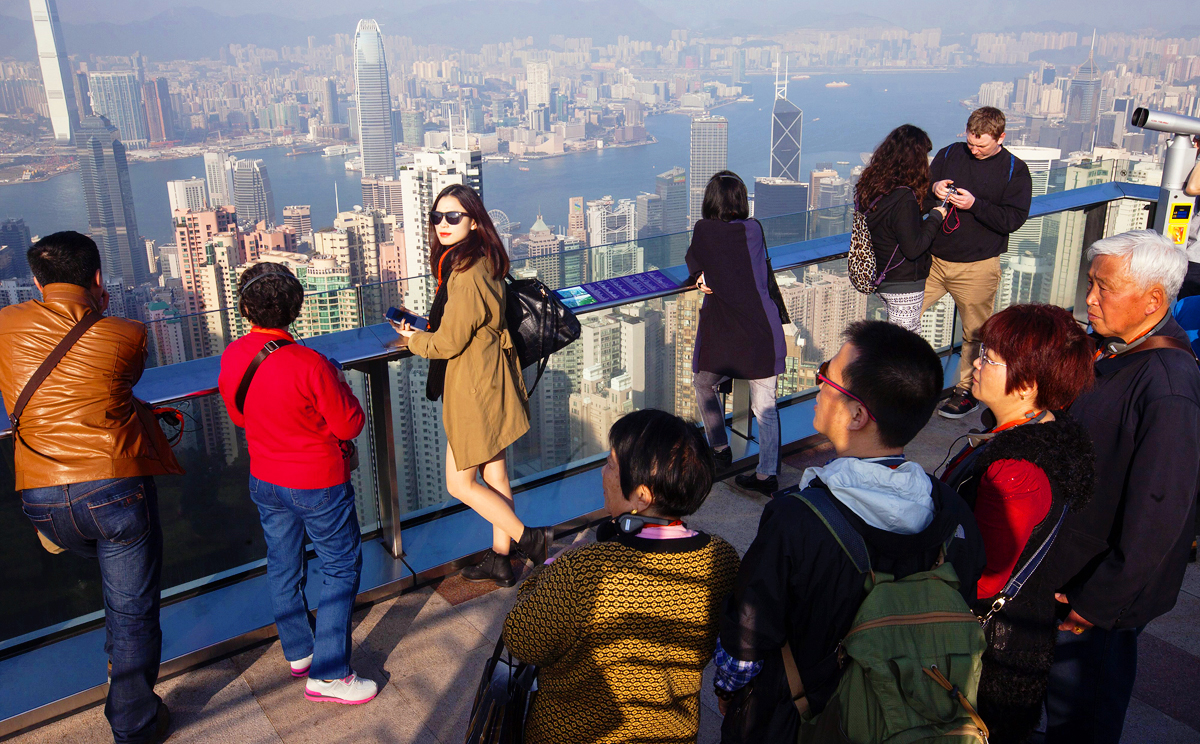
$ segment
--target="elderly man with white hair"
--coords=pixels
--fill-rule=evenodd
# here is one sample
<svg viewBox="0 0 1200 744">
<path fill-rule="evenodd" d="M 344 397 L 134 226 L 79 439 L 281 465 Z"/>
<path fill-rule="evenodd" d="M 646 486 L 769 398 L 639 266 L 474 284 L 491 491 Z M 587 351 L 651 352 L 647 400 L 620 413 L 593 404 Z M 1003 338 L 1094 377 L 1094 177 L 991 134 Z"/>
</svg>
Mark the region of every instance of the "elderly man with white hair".
<svg viewBox="0 0 1200 744">
<path fill-rule="evenodd" d="M 1058 536 L 1063 584 L 1057 599 L 1065 605 L 1047 697 L 1047 744 L 1066 742 L 1119 742 L 1136 672 L 1138 635 L 1148 622 L 1172 609 L 1178 597 L 1193 537 L 1196 497 L 1200 481 L 1200 373 L 1186 334 L 1169 314 L 1188 266 L 1184 250 L 1149 229 L 1099 240 L 1089 248 L 1087 312 L 1099 348 L 1095 364 L 1095 386 L 1072 404 L 1069 411 L 1089 432 L 1095 445 L 1097 482 L 1091 504 L 1068 515 Z"/>
</svg>

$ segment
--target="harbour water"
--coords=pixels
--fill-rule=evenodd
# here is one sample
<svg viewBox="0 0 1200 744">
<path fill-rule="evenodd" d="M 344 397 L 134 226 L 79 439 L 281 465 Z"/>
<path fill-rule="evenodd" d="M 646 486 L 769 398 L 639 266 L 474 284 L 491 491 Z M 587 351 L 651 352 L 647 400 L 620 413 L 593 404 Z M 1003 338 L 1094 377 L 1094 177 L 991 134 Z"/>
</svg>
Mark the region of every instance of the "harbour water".
<svg viewBox="0 0 1200 744">
<path fill-rule="evenodd" d="M 982 82 L 1018 76 L 1017 69 L 972 68 L 947 72 L 891 72 L 821 75 L 790 82 L 789 98 L 804 110 L 801 171 L 805 175 L 819 162 L 846 161 L 856 166 L 890 129 L 906 121 L 927 129 L 937 149 L 953 141 L 963 131 L 968 111 L 958 102 L 975 94 Z M 541 212 L 548 225 L 565 225 L 568 199 L 572 196 L 629 198 L 654 189 L 654 176 L 675 166 L 689 167 L 689 118 L 678 114 L 647 117 L 646 128 L 658 141 L 651 145 L 590 151 L 525 162 L 484 164 L 484 197 L 489 209 L 500 209 L 527 229 Z M 333 224 L 336 183 L 342 210 L 362 201 L 358 174 L 344 170 L 344 159 L 311 154 L 288 158 L 286 148 L 269 148 L 238 156 L 264 159 L 272 181 L 277 215 L 281 220 L 284 205 L 311 204 L 313 228 Z M 0 218 L 23 218 L 35 236 L 65 229 L 87 231 L 87 219 L 80 178 L 73 172 L 43 182 L 0 185 Z M 771 76 L 752 76 L 754 100 L 723 105 L 712 112 L 730 119 L 729 167 L 751 183 L 754 177 L 768 175 L 771 107 L 774 93 Z M 175 160 L 136 162 L 129 167 L 139 227 L 143 235 L 164 244 L 173 240 L 165 181 L 203 175 L 202 157 Z M 830 80 L 849 82 L 846 87 L 824 87 Z"/>
</svg>

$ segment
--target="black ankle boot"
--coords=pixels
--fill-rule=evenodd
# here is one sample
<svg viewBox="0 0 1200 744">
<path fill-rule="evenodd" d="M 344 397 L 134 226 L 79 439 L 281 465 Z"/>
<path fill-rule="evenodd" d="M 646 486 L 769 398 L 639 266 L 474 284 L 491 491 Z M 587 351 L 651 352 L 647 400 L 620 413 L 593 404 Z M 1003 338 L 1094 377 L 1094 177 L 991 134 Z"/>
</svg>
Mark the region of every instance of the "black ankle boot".
<svg viewBox="0 0 1200 744">
<path fill-rule="evenodd" d="M 481 563 L 464 568 L 460 573 L 465 580 L 474 582 L 493 581 L 500 587 L 512 587 L 515 583 L 515 578 L 509 556 L 505 555 L 500 555 L 489 549 L 485 557 Z"/>
<path fill-rule="evenodd" d="M 554 540 L 553 527 L 532 527 L 526 526 L 520 539 L 517 543 L 517 548 L 535 567 L 544 563 L 547 557 L 550 546 Z"/>
</svg>

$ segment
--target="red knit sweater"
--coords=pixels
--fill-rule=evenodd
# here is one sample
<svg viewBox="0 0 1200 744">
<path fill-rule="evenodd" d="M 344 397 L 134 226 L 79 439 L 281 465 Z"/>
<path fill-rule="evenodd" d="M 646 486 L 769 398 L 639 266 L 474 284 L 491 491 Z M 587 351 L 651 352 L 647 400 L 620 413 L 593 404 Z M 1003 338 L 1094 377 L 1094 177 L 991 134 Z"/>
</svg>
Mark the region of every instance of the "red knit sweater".
<svg viewBox="0 0 1200 744">
<path fill-rule="evenodd" d="M 361 431 L 366 421 L 361 405 L 332 363 L 318 352 L 298 344 L 288 345 L 271 354 L 258 368 L 245 400 L 244 416 L 236 410 L 236 392 L 249 365 L 267 341 L 273 338 L 293 339 L 285 330 L 254 328 L 250 333 L 230 344 L 221 357 L 219 390 L 232 421 L 245 429 L 250 456 L 250 468 L 252 476 L 279 486 L 300 489 L 325 488 L 345 483 L 349 477 L 338 441 L 354 439 Z"/>
<path fill-rule="evenodd" d="M 983 539 L 986 556 L 986 567 L 977 585 L 977 593 L 980 598 L 991 598 L 1001 591 L 1013 572 L 1033 530 L 1048 515 L 1052 500 L 1051 487 L 1045 473 L 1035 465 L 1025 460 L 998 460 L 988 467 L 978 486 L 974 513 Z"/>
</svg>

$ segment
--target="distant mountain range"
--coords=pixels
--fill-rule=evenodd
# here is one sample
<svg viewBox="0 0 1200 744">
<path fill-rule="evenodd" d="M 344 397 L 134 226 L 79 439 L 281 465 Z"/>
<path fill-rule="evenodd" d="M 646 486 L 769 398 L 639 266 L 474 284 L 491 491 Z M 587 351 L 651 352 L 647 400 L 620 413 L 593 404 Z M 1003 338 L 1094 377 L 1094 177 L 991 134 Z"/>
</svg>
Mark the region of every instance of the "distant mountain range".
<svg viewBox="0 0 1200 744">
<path fill-rule="evenodd" d="M 333 33 L 353 33 L 360 18 L 376 18 L 386 35 L 410 36 L 416 43 L 474 49 L 485 43 L 504 42 L 533 35 L 542 46 L 549 35 L 590 36 L 596 44 L 615 43 L 620 34 L 664 44 L 673 27 L 637 0 L 605 0 L 585 3 L 578 0 L 543 0 L 537 3 L 514 0 L 469 0 L 465 2 L 399 11 L 385 8 L 371 12 L 347 14 L 314 19 L 299 19 L 271 14 L 221 16 L 208 9 L 193 7 L 167 10 L 144 20 L 122 23 L 96 22 L 78 24 L 63 20 L 63 31 L 69 55 L 127 55 L 137 50 L 153 60 L 216 58 L 220 47 L 230 44 L 255 44 L 262 47 L 304 46 L 309 35 L 315 36 L 320 44 L 330 44 Z M 28 11 L 19 15 L 8 2 L 2 9 L 10 14 L 0 24 L 0 50 L 19 58 L 35 60 L 35 46 Z"/>
</svg>

